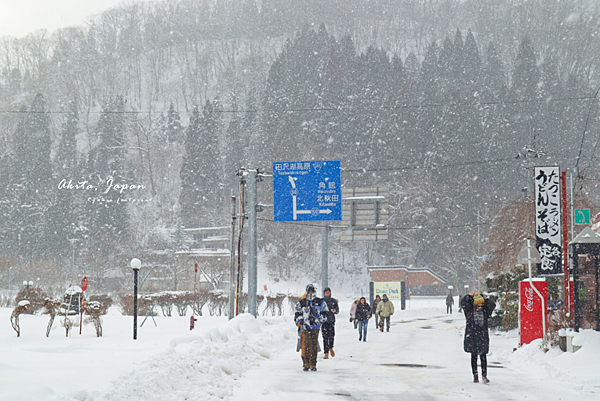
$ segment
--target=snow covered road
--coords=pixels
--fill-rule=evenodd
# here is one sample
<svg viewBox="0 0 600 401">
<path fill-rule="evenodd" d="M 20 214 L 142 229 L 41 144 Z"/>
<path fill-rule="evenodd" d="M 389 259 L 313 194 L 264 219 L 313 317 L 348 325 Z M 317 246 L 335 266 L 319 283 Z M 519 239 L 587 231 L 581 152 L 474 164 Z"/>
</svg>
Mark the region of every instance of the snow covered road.
<svg viewBox="0 0 600 401">
<path fill-rule="evenodd" d="M 464 321 L 463 315 L 456 313 L 448 315 L 440 308 L 423 308 L 399 311 L 394 315 L 390 332 L 378 332 L 371 320 L 366 344 L 358 341 L 358 333 L 343 316 L 337 324 L 336 357 L 325 360 L 320 353 L 317 372 L 302 372 L 300 355 L 291 349 L 262 364 L 260 368 L 246 373 L 234 391 L 231 401 L 256 400 L 307 399 L 330 400 L 399 400 L 406 401 L 475 399 L 498 400 L 583 400 L 581 389 L 566 389 L 561 385 L 531 377 L 522 371 L 513 369 L 511 362 L 502 357 L 504 350 L 516 344 L 516 338 L 503 335 L 491 336 L 491 352 L 488 357 L 490 385 L 472 383 L 470 368 L 470 356 L 462 350 Z"/>
<path fill-rule="evenodd" d="M 545 354 L 537 342 L 515 350 L 518 344 L 517 331 L 492 334 L 488 358 L 490 385 L 472 383 L 469 355 L 462 350 L 464 322 L 463 314 L 445 315 L 444 298 L 413 298 L 406 311 L 397 310 L 392 319 L 391 332 L 376 331 L 371 320 L 366 342 L 358 342 L 358 333 L 348 321 L 349 300 L 341 302 L 336 328 L 335 357 L 325 360 L 320 352 L 317 372 L 303 372 L 299 353 L 295 352 L 296 329 L 291 316 L 254 318 L 244 314 L 230 321 L 225 317 L 199 317 L 195 331 L 189 331 L 189 317 L 156 317 L 156 327 L 150 319 L 139 329 L 137 342 L 132 340 L 132 319 L 113 310 L 104 320 L 104 337 L 98 338 L 89 326 L 84 326 L 82 335 L 73 334 L 66 339 L 63 328 L 56 325 L 49 338 L 44 335 L 48 316 L 22 316 L 22 336 L 17 339 L 8 322 L 9 309 L 0 308 L 0 381 L 0 401 L 193 401 L 219 400 L 234 401 L 302 399 L 329 400 L 457 400 L 462 399 L 555 401 L 566 400 L 600 400 L 600 333 L 586 329 L 579 334 L 581 349 L 574 354 L 564 353 L 555 347 Z"/>
</svg>

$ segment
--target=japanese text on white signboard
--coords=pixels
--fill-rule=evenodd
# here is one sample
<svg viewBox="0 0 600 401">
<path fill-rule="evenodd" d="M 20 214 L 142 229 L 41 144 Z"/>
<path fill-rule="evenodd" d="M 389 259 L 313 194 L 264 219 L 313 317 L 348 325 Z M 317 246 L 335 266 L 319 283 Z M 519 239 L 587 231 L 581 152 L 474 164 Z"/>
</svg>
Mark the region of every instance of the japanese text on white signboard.
<svg viewBox="0 0 600 401">
<path fill-rule="evenodd" d="M 535 167 L 535 203 L 536 225 L 536 246 L 541 258 L 541 263 L 538 268 L 537 275 L 554 275 L 562 273 L 562 264 L 561 225 L 560 194 L 560 174 L 559 167 Z"/>
</svg>

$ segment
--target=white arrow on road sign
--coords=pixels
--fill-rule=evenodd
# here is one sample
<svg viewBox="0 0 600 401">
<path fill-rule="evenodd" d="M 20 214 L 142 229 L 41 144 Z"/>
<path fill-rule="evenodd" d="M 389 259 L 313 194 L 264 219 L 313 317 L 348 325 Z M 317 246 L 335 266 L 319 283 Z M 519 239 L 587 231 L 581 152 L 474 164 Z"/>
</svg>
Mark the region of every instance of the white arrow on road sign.
<svg viewBox="0 0 600 401">
<path fill-rule="evenodd" d="M 293 220 L 297 220 L 297 214 L 310 214 L 314 216 L 321 214 L 329 214 L 333 212 L 332 210 L 328 209 L 322 209 L 314 208 L 311 210 L 297 210 L 297 195 L 299 191 L 297 189 L 295 183 L 296 178 L 289 175 L 289 181 L 292 187 L 291 193 L 293 202 Z"/>
</svg>

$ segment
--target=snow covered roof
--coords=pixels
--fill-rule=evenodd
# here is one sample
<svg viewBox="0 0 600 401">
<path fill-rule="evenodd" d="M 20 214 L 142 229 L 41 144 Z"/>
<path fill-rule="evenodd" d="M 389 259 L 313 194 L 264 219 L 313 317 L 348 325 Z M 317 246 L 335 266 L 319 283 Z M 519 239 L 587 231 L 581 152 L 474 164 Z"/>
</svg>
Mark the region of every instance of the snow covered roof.
<svg viewBox="0 0 600 401">
<path fill-rule="evenodd" d="M 231 227 L 229 226 L 222 226 L 218 227 L 209 227 L 191 228 L 187 228 L 183 230 L 184 232 L 189 233 L 197 233 L 209 231 L 214 231 L 227 229 L 231 229 Z"/>
<path fill-rule="evenodd" d="M 211 249 L 208 248 L 204 249 L 194 249 L 187 251 L 177 251 L 175 255 L 196 256 L 230 256 L 230 251 L 227 249 Z"/>
<path fill-rule="evenodd" d="M 75 286 L 70 286 L 65 292 L 66 295 L 71 295 L 79 293 L 83 293 L 83 291 L 81 288 L 81 287 L 74 285 Z"/>
<path fill-rule="evenodd" d="M 589 227 L 585 227 L 569 244 L 600 244 L 600 235 Z"/>
</svg>

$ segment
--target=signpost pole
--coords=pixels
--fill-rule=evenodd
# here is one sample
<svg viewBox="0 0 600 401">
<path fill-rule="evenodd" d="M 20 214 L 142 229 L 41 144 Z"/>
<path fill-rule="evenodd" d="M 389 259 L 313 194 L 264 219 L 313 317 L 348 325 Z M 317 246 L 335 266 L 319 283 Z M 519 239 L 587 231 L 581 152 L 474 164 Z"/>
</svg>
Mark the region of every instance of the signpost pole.
<svg viewBox="0 0 600 401">
<path fill-rule="evenodd" d="M 322 289 L 323 290 L 328 287 L 328 234 L 329 228 L 327 224 L 322 225 L 321 234 L 322 256 L 322 275 L 321 279 Z"/>
</svg>

